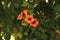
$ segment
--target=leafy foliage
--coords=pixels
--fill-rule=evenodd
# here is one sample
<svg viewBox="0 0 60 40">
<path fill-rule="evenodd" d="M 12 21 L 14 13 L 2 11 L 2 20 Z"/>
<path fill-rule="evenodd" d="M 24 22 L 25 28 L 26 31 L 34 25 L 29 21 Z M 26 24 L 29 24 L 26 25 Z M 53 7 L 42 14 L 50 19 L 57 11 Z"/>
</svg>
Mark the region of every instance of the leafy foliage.
<svg viewBox="0 0 60 40">
<path fill-rule="evenodd" d="M 14 36 L 15 40 L 60 40 L 60 1 L 58 0 L 48 0 L 48 2 L 47 4 L 45 0 L 13 0 L 15 1 L 11 0 L 0 0 L 0 40 L 3 40 L 2 36 L 3 38 L 4 36 L 5 40 L 10 40 L 12 34 Z M 19 14 L 24 10 L 27 9 L 29 10 L 28 15 L 33 15 L 34 18 L 38 20 L 39 24 L 35 27 L 31 26 L 25 21 L 23 21 L 23 19 L 19 20 L 17 20 Z M 24 19 L 25 18 L 26 17 L 23 12 Z M 53 3 L 54 1 L 55 3 L 56 4 Z M 23 26 L 22 24 L 23 22 Z"/>
</svg>

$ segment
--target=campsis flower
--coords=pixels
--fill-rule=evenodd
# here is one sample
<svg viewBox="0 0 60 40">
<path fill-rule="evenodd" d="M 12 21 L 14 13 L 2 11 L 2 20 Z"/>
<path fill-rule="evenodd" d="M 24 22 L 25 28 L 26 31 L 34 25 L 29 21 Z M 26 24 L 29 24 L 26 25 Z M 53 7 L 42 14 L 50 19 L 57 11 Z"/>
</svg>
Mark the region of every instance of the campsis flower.
<svg viewBox="0 0 60 40">
<path fill-rule="evenodd" d="M 56 29 L 56 33 L 60 35 L 60 30 Z"/>
<path fill-rule="evenodd" d="M 30 10 L 26 9 L 22 11 L 24 15 L 25 13 L 26 17 L 28 15 L 28 11 Z"/>
<path fill-rule="evenodd" d="M 17 19 L 18 20 L 24 19 L 24 15 L 27 16 L 28 15 L 28 11 L 30 10 L 26 9 L 22 11 L 21 12 L 18 16 Z"/>
<path fill-rule="evenodd" d="M 36 20 L 38 19 L 33 19 L 33 20 L 30 24 L 30 26 L 37 27 L 37 25 L 40 23 Z"/>
<path fill-rule="evenodd" d="M 17 20 L 19 20 L 23 19 L 23 15 L 22 12 L 18 15 Z"/>
<path fill-rule="evenodd" d="M 27 15 L 27 18 L 26 16 L 25 20 L 27 23 L 31 23 L 33 20 L 33 16 L 31 15 Z"/>
</svg>

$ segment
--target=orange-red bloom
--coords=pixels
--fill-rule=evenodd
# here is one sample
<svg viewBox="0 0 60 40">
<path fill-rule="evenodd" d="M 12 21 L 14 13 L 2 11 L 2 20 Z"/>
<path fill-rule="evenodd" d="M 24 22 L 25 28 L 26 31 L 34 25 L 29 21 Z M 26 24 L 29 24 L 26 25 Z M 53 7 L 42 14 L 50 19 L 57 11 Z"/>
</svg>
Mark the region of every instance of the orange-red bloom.
<svg viewBox="0 0 60 40">
<path fill-rule="evenodd" d="M 31 23 L 33 20 L 33 16 L 31 15 L 27 15 L 27 18 L 26 16 L 25 20 L 27 23 Z"/>
<path fill-rule="evenodd" d="M 56 29 L 56 33 L 60 35 L 60 30 Z"/>
<path fill-rule="evenodd" d="M 18 16 L 17 20 L 19 20 L 23 19 L 23 16 L 22 11 Z"/>
<path fill-rule="evenodd" d="M 26 9 L 22 11 L 18 16 L 17 20 L 19 20 L 23 19 L 23 15 L 27 16 L 28 15 L 28 11 L 30 10 Z"/>
<path fill-rule="evenodd" d="M 36 27 L 39 23 L 38 22 L 35 18 L 30 24 L 30 26 Z"/>
<path fill-rule="evenodd" d="M 28 11 L 30 10 L 26 9 L 22 11 L 26 16 L 28 15 Z"/>
</svg>

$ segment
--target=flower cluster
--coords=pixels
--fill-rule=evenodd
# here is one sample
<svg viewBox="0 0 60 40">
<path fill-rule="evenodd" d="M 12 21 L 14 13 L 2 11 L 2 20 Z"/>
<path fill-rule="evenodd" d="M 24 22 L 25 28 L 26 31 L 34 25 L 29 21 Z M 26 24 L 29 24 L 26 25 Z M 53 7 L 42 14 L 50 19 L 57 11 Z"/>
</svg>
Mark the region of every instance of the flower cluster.
<svg viewBox="0 0 60 40">
<path fill-rule="evenodd" d="M 17 20 L 21 20 L 22 19 L 29 24 L 31 24 L 29 25 L 35 27 L 39 24 L 38 20 L 33 17 L 33 15 L 29 15 L 28 13 L 29 11 L 30 10 L 26 9 L 24 10 L 18 15 Z M 26 17 L 24 17 L 25 14 Z"/>
</svg>

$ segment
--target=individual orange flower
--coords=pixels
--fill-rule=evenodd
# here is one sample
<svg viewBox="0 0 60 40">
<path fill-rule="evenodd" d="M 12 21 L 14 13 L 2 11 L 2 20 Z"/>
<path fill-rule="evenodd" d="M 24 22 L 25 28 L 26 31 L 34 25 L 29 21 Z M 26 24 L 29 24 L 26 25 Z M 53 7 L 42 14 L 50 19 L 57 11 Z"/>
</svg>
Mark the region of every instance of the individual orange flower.
<svg viewBox="0 0 60 40">
<path fill-rule="evenodd" d="M 30 26 L 36 27 L 39 23 L 38 22 L 35 18 L 33 21 L 33 22 L 30 23 Z"/>
<path fill-rule="evenodd" d="M 27 9 L 23 10 L 18 16 L 17 20 L 25 19 L 22 17 L 25 15 L 26 17 L 29 10 Z"/>
<path fill-rule="evenodd" d="M 27 17 L 27 15 L 29 10 L 27 9 L 26 9 L 22 11 Z"/>
<path fill-rule="evenodd" d="M 27 18 L 26 16 L 25 20 L 27 23 L 31 23 L 33 20 L 33 16 L 31 15 L 27 15 Z"/>
<path fill-rule="evenodd" d="M 56 29 L 56 33 L 60 35 L 60 30 Z"/>
<path fill-rule="evenodd" d="M 23 19 L 23 15 L 22 12 L 18 15 L 17 20 L 19 20 Z"/>
</svg>

